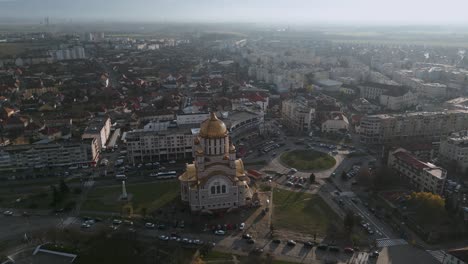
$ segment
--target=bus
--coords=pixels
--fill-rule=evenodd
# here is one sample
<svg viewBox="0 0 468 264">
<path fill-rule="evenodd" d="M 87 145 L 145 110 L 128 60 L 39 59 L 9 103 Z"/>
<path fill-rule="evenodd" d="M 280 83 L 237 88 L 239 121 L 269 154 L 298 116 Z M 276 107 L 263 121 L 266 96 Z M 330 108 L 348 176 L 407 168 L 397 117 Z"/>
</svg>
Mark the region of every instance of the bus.
<svg viewBox="0 0 468 264">
<path fill-rule="evenodd" d="M 169 179 L 176 178 L 177 174 L 176 171 L 168 171 L 166 172 L 160 172 L 156 174 L 156 177 L 160 179 Z"/>
</svg>

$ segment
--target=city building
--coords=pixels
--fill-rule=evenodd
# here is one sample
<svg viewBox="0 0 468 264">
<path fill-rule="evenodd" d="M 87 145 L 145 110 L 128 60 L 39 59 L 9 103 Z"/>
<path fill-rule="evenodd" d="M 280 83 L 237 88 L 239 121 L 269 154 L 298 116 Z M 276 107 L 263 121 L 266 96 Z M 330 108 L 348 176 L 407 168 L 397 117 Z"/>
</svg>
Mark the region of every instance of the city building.
<svg viewBox="0 0 468 264">
<path fill-rule="evenodd" d="M 236 159 L 236 150 L 234 145 L 230 142 L 228 129 L 224 123 L 217 118 L 216 114 L 211 113 L 210 118 L 206 120 L 201 124 L 198 137 L 194 138 L 195 152 L 195 158 L 193 163 L 186 165 L 186 171 L 179 178 L 181 185 L 181 199 L 189 204 L 191 211 L 210 212 L 221 210 L 230 210 L 250 204 L 252 198 L 252 194 L 248 185 L 249 181 L 248 177 L 245 172 L 243 163 L 241 159 Z"/>
<path fill-rule="evenodd" d="M 297 98 L 285 100 L 282 103 L 282 107 L 281 114 L 283 123 L 289 128 L 298 132 L 307 132 L 311 130 L 315 119 L 315 108 L 313 108 L 305 98 L 301 97 L 297 97 Z"/>
<path fill-rule="evenodd" d="M 395 142 L 410 142 L 419 141 L 430 142 L 439 141 L 442 136 L 445 136 L 454 131 L 459 131 L 468 129 L 468 110 L 449 110 L 442 112 L 416 112 L 401 114 L 393 114 L 367 115 L 362 118 L 359 130 L 361 143 L 370 144 L 385 144 Z"/>
<path fill-rule="evenodd" d="M 184 159 L 192 157 L 194 136 L 199 132 L 193 129 L 193 125 L 179 125 L 175 122 L 168 122 L 155 122 L 147 124 L 144 129 L 139 129 L 127 132 L 126 135 L 127 154 L 129 161 L 133 164 L 164 160 L 171 160 Z"/>
<path fill-rule="evenodd" d="M 97 162 L 99 158 L 99 144 L 97 139 L 91 138 L 78 141 L 56 141 L 33 144 L 17 145 L 11 145 L 0 148 L 0 171 L 11 170 L 17 170 L 50 167 L 70 166 L 87 165 L 94 166 Z"/>
<path fill-rule="evenodd" d="M 262 111 L 258 112 L 246 111 L 232 111 L 223 113 L 222 119 L 228 128 L 230 136 L 233 141 L 237 141 L 243 139 L 248 138 L 254 135 L 258 135 L 263 133 L 264 123 L 264 114 Z"/>
<path fill-rule="evenodd" d="M 423 192 L 430 192 L 441 195 L 443 194 L 447 175 L 446 170 L 428 162 L 421 161 L 406 150 L 402 148 L 399 148 L 393 151 L 390 151 L 388 161 L 388 166 L 396 171 L 400 176 L 405 178 L 416 190 Z"/>
<path fill-rule="evenodd" d="M 321 131 L 327 133 L 334 133 L 347 131 L 349 127 L 349 123 L 347 118 L 343 113 L 339 112 L 330 112 L 327 119 L 323 121 L 321 127 Z"/>
<path fill-rule="evenodd" d="M 466 171 L 468 168 L 468 130 L 453 133 L 448 136 L 441 139 L 439 151 L 439 160 L 444 163 L 450 166 L 456 166 L 462 171 Z"/>
<path fill-rule="evenodd" d="M 106 144 L 111 132 L 111 119 L 108 117 L 97 117 L 93 119 L 92 119 L 85 130 L 84 131 L 82 137 L 82 139 L 91 138 L 95 138 L 97 139 L 100 146 L 100 148 L 105 148 Z"/>
</svg>

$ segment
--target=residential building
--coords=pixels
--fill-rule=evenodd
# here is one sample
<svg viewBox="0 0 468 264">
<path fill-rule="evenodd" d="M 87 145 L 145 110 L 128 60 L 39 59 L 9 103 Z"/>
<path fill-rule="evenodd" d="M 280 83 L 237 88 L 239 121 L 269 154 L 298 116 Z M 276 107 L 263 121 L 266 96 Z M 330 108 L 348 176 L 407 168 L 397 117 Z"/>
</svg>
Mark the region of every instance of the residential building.
<svg viewBox="0 0 468 264">
<path fill-rule="evenodd" d="M 126 135 L 127 154 L 129 161 L 133 164 L 163 160 L 182 159 L 192 157 L 194 136 L 198 133 L 196 129 L 192 129 L 194 125 L 183 125 L 179 126 L 174 122 L 164 122 L 165 125 L 156 125 L 153 123 L 149 123 L 144 129 L 140 129 L 127 132 Z"/>
<path fill-rule="evenodd" d="M 108 117 L 95 117 L 95 118 L 91 120 L 84 132 L 83 131 L 82 139 L 91 138 L 95 138 L 97 139 L 100 146 L 100 148 L 105 148 L 106 143 L 110 135 L 111 131 L 111 119 Z"/>
<path fill-rule="evenodd" d="M 418 102 L 418 96 L 414 93 L 408 90 L 404 91 L 398 90 L 400 91 L 386 92 L 385 92 L 379 96 L 380 105 L 381 105 L 386 108 L 394 111 L 406 109 L 407 108 L 416 106 Z"/>
<path fill-rule="evenodd" d="M 52 167 L 79 165 L 95 165 L 99 158 L 99 144 L 97 139 L 91 138 L 78 141 L 46 141 L 43 143 L 19 145 L 11 145 L 3 147 L 0 147 L 0 170 L 11 170 Z"/>
<path fill-rule="evenodd" d="M 441 139 L 439 151 L 439 157 L 440 161 L 450 166 L 456 166 L 462 171 L 466 171 L 468 168 L 468 130 L 453 133 L 448 136 Z"/>
<path fill-rule="evenodd" d="M 349 127 L 349 122 L 345 115 L 343 113 L 339 112 L 329 112 L 327 120 L 323 121 L 321 127 L 321 131 L 327 133 L 335 133 L 340 132 L 347 131 Z"/>
<path fill-rule="evenodd" d="M 254 134 L 260 134 L 263 132 L 264 122 L 264 114 L 262 111 L 258 112 L 246 111 L 232 111 L 230 112 L 223 113 L 222 118 L 228 128 L 231 139 L 235 141 L 247 138 Z"/>
<path fill-rule="evenodd" d="M 417 190 L 423 192 L 430 192 L 441 195 L 443 194 L 447 175 L 446 170 L 428 162 L 421 161 L 406 150 L 402 148 L 399 148 L 389 153 L 388 164 L 389 167 L 394 169 L 400 176 L 405 178 Z"/>
<path fill-rule="evenodd" d="M 283 123 L 289 128 L 296 131 L 301 133 L 311 131 L 313 123 L 315 119 L 315 108 L 313 108 L 305 98 L 301 97 L 297 97 L 297 98 L 285 100 L 282 103 L 282 109 L 281 114 Z"/>
<path fill-rule="evenodd" d="M 367 114 L 373 113 L 380 110 L 380 107 L 369 102 L 367 99 L 363 98 L 358 98 L 354 100 L 353 99 L 352 106 L 356 111 L 363 113 L 369 113 Z"/>
<path fill-rule="evenodd" d="M 468 129 L 468 110 L 449 110 L 442 112 L 415 112 L 403 114 L 393 114 L 367 115 L 362 118 L 359 130 L 361 142 L 368 144 L 385 144 L 395 142 L 410 142 L 419 141 L 430 142 L 439 141 L 442 136 L 445 136 L 454 131 L 459 131 Z"/>
<path fill-rule="evenodd" d="M 241 159 L 236 159 L 236 147 L 230 142 L 228 129 L 224 123 L 217 118 L 216 114 L 211 113 L 210 118 L 203 122 L 200 126 L 199 135 L 194 139 L 195 151 L 195 158 L 193 163 L 186 165 L 186 170 L 179 178 L 181 186 L 181 199 L 188 204 L 192 212 L 202 212 L 209 213 L 219 211 L 225 211 L 245 206 L 250 204 L 252 197 L 252 193 L 248 185 L 249 179 L 245 172 L 243 163 Z"/>
</svg>

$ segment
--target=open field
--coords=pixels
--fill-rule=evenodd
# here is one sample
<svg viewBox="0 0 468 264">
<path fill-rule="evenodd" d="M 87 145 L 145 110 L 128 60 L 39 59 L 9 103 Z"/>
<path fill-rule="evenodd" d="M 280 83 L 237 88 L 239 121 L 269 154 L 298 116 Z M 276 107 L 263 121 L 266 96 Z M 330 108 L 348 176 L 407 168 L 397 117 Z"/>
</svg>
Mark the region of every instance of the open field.
<svg viewBox="0 0 468 264">
<path fill-rule="evenodd" d="M 135 213 L 139 213 L 142 208 L 146 208 L 148 212 L 159 208 L 173 200 L 179 195 L 179 185 L 177 181 L 162 181 L 159 182 L 132 184 L 127 185 L 127 192 L 132 195 L 132 200 L 133 208 Z M 88 195 L 87 199 L 82 206 L 82 210 L 95 211 L 120 212 L 120 203 L 118 202 L 118 198 L 121 193 L 121 186 L 119 185 L 108 187 L 101 187 L 93 189 Z"/>
<path fill-rule="evenodd" d="M 296 192 L 279 189 L 275 189 L 273 195 L 273 202 L 274 206 L 273 217 L 273 224 L 275 228 L 286 229 L 303 233 L 313 234 L 316 233 L 320 236 L 325 236 L 330 223 L 334 221 L 338 221 L 339 218 L 318 195 L 301 192 Z"/>
<path fill-rule="evenodd" d="M 334 158 L 327 154 L 311 150 L 295 150 L 283 153 L 280 158 L 283 163 L 290 167 L 295 168 L 299 170 L 319 170 L 328 169 L 334 166 L 336 162 Z"/>
</svg>

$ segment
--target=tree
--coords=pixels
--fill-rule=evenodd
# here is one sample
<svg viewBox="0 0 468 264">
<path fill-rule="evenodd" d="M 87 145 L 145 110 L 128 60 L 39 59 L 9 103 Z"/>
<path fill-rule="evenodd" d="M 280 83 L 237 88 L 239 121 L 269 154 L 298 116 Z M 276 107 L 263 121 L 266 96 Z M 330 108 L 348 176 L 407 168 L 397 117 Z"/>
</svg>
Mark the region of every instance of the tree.
<svg viewBox="0 0 468 264">
<path fill-rule="evenodd" d="M 142 207 L 140 210 L 141 215 L 144 219 L 146 217 L 147 213 L 147 208 L 146 207 Z"/>
<path fill-rule="evenodd" d="M 346 231 L 350 234 L 356 222 L 355 216 L 354 215 L 352 211 L 347 211 L 343 222 L 345 231 Z"/>
<path fill-rule="evenodd" d="M 65 194 L 69 193 L 70 190 L 68 186 L 65 182 L 64 179 L 61 179 L 59 185 L 60 192 L 63 194 Z"/>
<path fill-rule="evenodd" d="M 313 183 L 315 182 L 316 177 L 314 173 L 311 173 L 309 177 L 310 182 Z"/>
<path fill-rule="evenodd" d="M 53 185 L 51 185 L 52 199 L 51 204 L 52 206 L 56 206 L 60 201 L 61 200 L 60 195 L 57 190 L 57 188 Z"/>
<path fill-rule="evenodd" d="M 426 224 L 435 226 L 440 224 L 447 220 L 447 213 L 445 207 L 445 202 L 443 198 L 439 195 L 428 192 L 413 192 L 409 198 L 409 204 L 415 212 L 415 216 L 419 222 Z"/>
<path fill-rule="evenodd" d="M 341 175 L 341 177 L 343 180 L 347 180 L 348 179 L 347 176 L 346 172 L 344 170 Z"/>
</svg>

